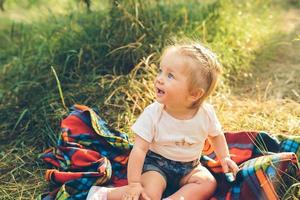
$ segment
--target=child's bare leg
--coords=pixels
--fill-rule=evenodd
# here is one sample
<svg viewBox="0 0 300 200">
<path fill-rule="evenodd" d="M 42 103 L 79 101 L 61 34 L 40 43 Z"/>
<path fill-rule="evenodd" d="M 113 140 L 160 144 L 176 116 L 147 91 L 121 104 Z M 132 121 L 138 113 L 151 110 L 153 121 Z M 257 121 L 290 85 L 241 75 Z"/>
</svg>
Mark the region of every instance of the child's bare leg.
<svg viewBox="0 0 300 200">
<path fill-rule="evenodd" d="M 87 197 L 87 200 L 121 200 L 123 196 L 127 190 L 128 189 L 128 185 L 125 186 L 112 188 L 99 186 L 94 186 L 91 188 Z"/>
<path fill-rule="evenodd" d="M 209 199 L 214 192 L 216 188 L 217 184 L 215 179 L 211 173 L 204 167 L 203 166 L 199 166 L 196 168 L 190 173 L 181 180 L 180 184 L 182 187 L 175 193 L 169 197 L 167 197 L 173 200 L 179 200 L 182 196 L 186 200 L 205 200 Z"/>
<path fill-rule="evenodd" d="M 162 175 L 159 172 L 155 171 L 149 171 L 142 174 L 142 184 L 146 191 L 146 193 L 150 198 L 152 200 L 161 200 L 162 195 L 166 187 L 166 182 Z"/>
<path fill-rule="evenodd" d="M 159 173 L 155 171 L 149 171 L 142 174 L 141 181 L 146 193 L 150 198 L 152 200 L 161 200 L 161 198 L 162 194 L 166 187 L 166 182 L 162 175 Z M 128 188 L 128 184 L 126 186 L 114 188 L 108 188 L 108 200 L 121 200 L 123 196 L 126 192 Z"/>
<path fill-rule="evenodd" d="M 142 184 L 144 188 L 146 193 L 150 198 L 152 200 L 160 200 L 163 192 L 165 190 L 166 186 L 166 182 L 162 175 L 159 173 L 155 171 L 148 171 L 143 174 L 141 178 L 142 178 Z M 128 190 L 128 185 L 125 186 L 112 188 L 100 187 L 99 187 L 95 190 L 95 194 L 91 195 L 89 195 L 89 200 L 121 200 L 124 196 Z"/>
<path fill-rule="evenodd" d="M 121 200 L 124 195 L 128 189 L 129 186 L 127 185 L 125 186 L 112 188 L 108 188 L 108 191 L 107 200 Z"/>
</svg>

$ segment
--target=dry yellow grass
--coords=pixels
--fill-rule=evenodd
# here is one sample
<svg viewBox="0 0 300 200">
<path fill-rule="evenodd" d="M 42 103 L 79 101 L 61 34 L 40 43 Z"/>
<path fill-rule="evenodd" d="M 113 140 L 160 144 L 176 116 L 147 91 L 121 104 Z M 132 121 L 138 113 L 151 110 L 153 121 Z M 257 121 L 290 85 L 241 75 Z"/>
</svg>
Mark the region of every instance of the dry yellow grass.
<svg viewBox="0 0 300 200">
<path fill-rule="evenodd" d="M 242 99 L 238 97 L 229 97 L 231 98 L 221 99 L 222 98 L 217 99 L 215 104 L 217 108 L 219 118 L 223 125 L 225 131 L 255 130 L 261 131 L 265 131 L 276 134 L 283 133 L 291 134 L 295 134 L 300 133 L 300 104 L 292 100 L 272 100 L 262 101 L 255 99 Z"/>
<path fill-rule="evenodd" d="M 257 58 L 253 62 L 252 70 L 242 75 L 236 83 L 225 91 L 217 94 L 215 99 L 213 99 L 218 111 L 219 116 L 225 130 L 262 130 L 276 134 L 282 133 L 293 134 L 300 134 L 300 79 L 298 78 L 300 75 L 300 41 L 295 39 L 300 33 L 300 9 L 289 9 L 285 15 L 281 18 L 281 30 L 285 36 L 274 38 L 271 44 L 265 46 L 261 51 L 257 53 Z"/>
</svg>

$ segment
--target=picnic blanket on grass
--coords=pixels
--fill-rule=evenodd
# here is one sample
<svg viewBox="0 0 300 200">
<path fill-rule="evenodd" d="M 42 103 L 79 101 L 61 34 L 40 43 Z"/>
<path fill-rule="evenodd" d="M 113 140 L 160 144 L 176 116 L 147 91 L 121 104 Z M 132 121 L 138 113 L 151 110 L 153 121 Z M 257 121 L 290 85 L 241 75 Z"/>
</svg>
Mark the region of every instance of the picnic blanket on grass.
<svg viewBox="0 0 300 200">
<path fill-rule="evenodd" d="M 67 199 L 71 200 L 85 199 L 91 186 L 96 185 L 122 186 L 127 184 L 127 166 L 128 158 L 132 145 L 129 140 L 127 135 L 111 128 L 98 114 L 95 110 L 83 105 L 74 105 L 68 117 L 61 121 L 61 133 L 56 146 L 48 149 L 39 157 L 53 168 L 46 171 L 46 179 L 51 183 L 53 190 L 46 194 L 41 195 L 41 199 L 48 200 L 56 199 L 63 200 Z M 272 136 L 268 133 L 255 131 L 249 132 L 241 131 L 239 132 L 225 132 L 225 136 L 227 141 L 232 159 L 240 165 L 240 169 L 234 182 L 228 182 L 222 172 L 221 166 L 208 140 L 206 141 L 203 153 L 200 159 L 202 164 L 208 168 L 217 179 L 218 186 L 216 191 L 211 199 L 241 199 L 245 200 L 262 199 L 270 200 L 283 199 L 294 199 L 300 199 L 300 193 L 299 185 L 300 177 L 299 163 L 300 149 L 300 135 L 280 135 Z"/>
</svg>

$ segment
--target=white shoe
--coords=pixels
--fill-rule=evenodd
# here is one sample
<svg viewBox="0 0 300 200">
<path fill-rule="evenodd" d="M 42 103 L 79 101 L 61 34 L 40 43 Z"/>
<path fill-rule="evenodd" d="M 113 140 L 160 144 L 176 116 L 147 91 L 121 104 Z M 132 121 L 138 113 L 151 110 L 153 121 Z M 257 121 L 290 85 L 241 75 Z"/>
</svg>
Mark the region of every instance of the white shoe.
<svg viewBox="0 0 300 200">
<path fill-rule="evenodd" d="M 87 200 L 107 200 L 107 190 L 109 190 L 105 187 L 96 186 L 92 186 L 89 191 L 87 198 Z"/>
</svg>

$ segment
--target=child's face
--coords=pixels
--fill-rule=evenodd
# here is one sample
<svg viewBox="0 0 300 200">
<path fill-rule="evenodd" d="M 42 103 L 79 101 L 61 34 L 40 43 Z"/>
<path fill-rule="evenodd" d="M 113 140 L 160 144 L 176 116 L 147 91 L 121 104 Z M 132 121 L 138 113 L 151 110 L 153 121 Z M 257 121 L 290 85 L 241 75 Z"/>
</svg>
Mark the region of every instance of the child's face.
<svg viewBox="0 0 300 200">
<path fill-rule="evenodd" d="M 195 64 L 192 59 L 182 55 L 176 49 L 172 48 L 166 51 L 163 55 L 160 64 L 160 71 L 155 81 L 156 97 L 158 102 L 163 104 L 168 107 L 173 108 L 177 108 L 189 107 L 193 103 L 190 92 L 189 88 L 188 75 L 188 71 L 191 64 Z"/>
</svg>

